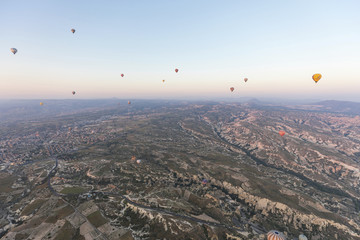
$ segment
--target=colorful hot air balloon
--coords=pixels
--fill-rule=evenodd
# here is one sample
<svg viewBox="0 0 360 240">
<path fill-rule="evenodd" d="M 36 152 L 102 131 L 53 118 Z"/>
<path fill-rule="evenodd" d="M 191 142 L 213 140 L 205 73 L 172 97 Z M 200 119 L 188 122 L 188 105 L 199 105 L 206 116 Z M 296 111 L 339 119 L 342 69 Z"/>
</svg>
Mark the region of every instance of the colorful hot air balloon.
<svg viewBox="0 0 360 240">
<path fill-rule="evenodd" d="M 234 91 L 234 87 L 231 87 L 230 90 L 232 93 Z"/>
<path fill-rule="evenodd" d="M 299 236 L 299 240 L 308 240 L 308 239 L 305 235 L 301 234 Z"/>
<path fill-rule="evenodd" d="M 10 48 L 11 52 L 15 55 L 17 53 L 17 49 L 15 48 Z"/>
<path fill-rule="evenodd" d="M 179 71 L 176 67 L 175 72 L 177 73 Z"/>
<path fill-rule="evenodd" d="M 285 131 L 281 130 L 280 129 L 279 134 L 280 136 L 284 136 L 285 135 Z"/>
<path fill-rule="evenodd" d="M 124 77 L 124 74 L 121 74 L 121 77 Z"/>
<path fill-rule="evenodd" d="M 280 232 L 276 230 L 272 230 L 268 232 L 267 235 L 267 240 L 286 240 L 286 238 L 283 233 Z"/>
<path fill-rule="evenodd" d="M 165 81 L 166 80 L 162 80 L 163 84 Z"/>
<path fill-rule="evenodd" d="M 312 77 L 312 78 L 315 82 L 316 83 L 321 79 L 322 75 L 318 73 L 316 75 L 315 73 Z"/>
<path fill-rule="evenodd" d="M 135 163 L 140 164 L 141 162 L 141 160 L 139 159 L 135 161 L 137 162 Z"/>
<path fill-rule="evenodd" d="M 40 102 L 40 106 L 43 106 L 45 104 L 42 102 Z"/>
<path fill-rule="evenodd" d="M 244 78 L 244 81 L 247 82 L 248 80 L 248 78 Z"/>
<path fill-rule="evenodd" d="M 208 181 L 207 179 L 203 179 L 202 182 L 203 185 L 205 185 L 209 182 Z"/>
<path fill-rule="evenodd" d="M 128 101 L 129 106 L 131 103 L 131 101 Z"/>
<path fill-rule="evenodd" d="M 75 95 L 77 93 L 74 91 L 72 91 L 72 94 Z"/>
<path fill-rule="evenodd" d="M 71 29 L 71 32 L 74 34 L 76 30 L 75 29 Z"/>
</svg>

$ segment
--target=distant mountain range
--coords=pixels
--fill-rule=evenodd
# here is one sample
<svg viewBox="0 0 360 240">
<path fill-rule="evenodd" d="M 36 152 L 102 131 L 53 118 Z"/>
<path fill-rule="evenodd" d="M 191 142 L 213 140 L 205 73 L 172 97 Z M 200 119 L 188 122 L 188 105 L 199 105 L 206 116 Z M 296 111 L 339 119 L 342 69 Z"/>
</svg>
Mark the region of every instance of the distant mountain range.
<svg viewBox="0 0 360 240">
<path fill-rule="evenodd" d="M 327 101 L 314 102 L 316 103 L 300 105 L 295 106 L 291 106 L 291 108 L 301 109 L 308 110 L 313 110 L 329 112 L 345 113 L 350 114 L 354 114 L 359 115 L 360 113 L 360 103 L 358 102 L 343 101 L 331 100 L 325 100 Z"/>
</svg>

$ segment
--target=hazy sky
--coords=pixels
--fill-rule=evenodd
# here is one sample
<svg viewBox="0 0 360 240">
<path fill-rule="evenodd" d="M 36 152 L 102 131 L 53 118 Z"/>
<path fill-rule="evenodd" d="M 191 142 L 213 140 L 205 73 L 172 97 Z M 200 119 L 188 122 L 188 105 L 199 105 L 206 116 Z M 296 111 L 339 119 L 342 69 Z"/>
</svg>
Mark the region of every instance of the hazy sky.
<svg viewBox="0 0 360 240">
<path fill-rule="evenodd" d="M 73 1 L 0 0 L 0 98 L 73 98 L 71 91 L 77 92 L 74 98 L 128 98 L 245 97 L 278 97 L 360 100 L 360 1 L 335 0 L 296 0 L 232 1 L 216 0 L 149 0 L 103 1 L 79 0 Z M 319 71 L 324 77 L 316 85 L 310 77 Z M 9 51 L 14 46 L 18 52 L 15 56 Z M 75 35 L 70 32 L 71 28 L 77 29 Z M 244 84 L 243 77 L 248 77 L 249 81 Z M 235 87 L 235 91 L 230 93 L 229 87 Z M 179 74 L 173 71 L 179 67 Z M 126 76 L 121 79 L 121 72 Z"/>
</svg>

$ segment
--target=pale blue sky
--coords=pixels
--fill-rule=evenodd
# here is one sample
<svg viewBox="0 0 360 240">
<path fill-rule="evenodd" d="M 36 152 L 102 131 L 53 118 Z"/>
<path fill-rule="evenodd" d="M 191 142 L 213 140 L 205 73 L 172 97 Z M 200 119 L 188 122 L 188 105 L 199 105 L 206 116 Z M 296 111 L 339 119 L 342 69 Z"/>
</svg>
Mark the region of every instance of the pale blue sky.
<svg viewBox="0 0 360 240">
<path fill-rule="evenodd" d="M 77 91 L 76 98 L 107 98 L 111 97 L 128 98 L 245 97 L 275 97 L 339 99 L 360 101 L 360 1 L 303 0 L 263 1 L 164 0 L 92 1 L 33 1 L 0 0 L 0 98 L 71 98 L 71 91 Z M 311 78 L 312 73 L 322 72 L 323 77 L 316 86 Z M 12 46 L 19 51 L 15 56 L 9 51 Z M 232 86 L 236 88 L 232 94 L 228 89 Z M 77 29 L 75 35 L 70 32 L 71 28 Z M 245 85 L 243 77 L 248 77 L 249 81 Z M 173 71 L 179 67 L 179 74 Z M 125 74 L 124 78 L 119 77 L 121 73 Z"/>
</svg>

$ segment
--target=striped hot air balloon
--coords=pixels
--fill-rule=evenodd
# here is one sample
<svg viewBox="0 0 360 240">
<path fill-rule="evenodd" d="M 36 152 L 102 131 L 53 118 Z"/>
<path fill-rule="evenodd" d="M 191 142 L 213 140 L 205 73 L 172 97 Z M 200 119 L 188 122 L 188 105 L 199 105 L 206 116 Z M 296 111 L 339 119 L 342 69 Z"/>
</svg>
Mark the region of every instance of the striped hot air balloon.
<svg viewBox="0 0 360 240">
<path fill-rule="evenodd" d="M 286 238 L 283 233 L 280 232 L 276 230 L 272 230 L 268 232 L 267 235 L 267 240 L 286 240 Z"/>
</svg>

